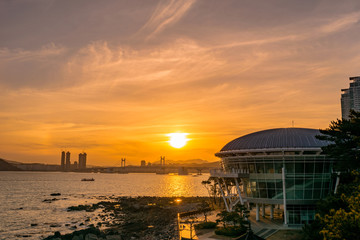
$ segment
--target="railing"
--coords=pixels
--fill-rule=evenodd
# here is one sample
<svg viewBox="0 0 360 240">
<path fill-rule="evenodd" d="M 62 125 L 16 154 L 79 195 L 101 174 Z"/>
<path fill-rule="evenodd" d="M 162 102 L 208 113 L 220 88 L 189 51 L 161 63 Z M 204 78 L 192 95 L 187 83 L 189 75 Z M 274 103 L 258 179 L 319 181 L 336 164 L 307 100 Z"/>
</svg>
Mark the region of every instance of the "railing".
<svg viewBox="0 0 360 240">
<path fill-rule="evenodd" d="M 211 175 L 222 174 L 249 174 L 249 169 L 235 169 L 234 168 L 226 170 L 222 169 L 210 169 L 210 173 Z"/>
</svg>

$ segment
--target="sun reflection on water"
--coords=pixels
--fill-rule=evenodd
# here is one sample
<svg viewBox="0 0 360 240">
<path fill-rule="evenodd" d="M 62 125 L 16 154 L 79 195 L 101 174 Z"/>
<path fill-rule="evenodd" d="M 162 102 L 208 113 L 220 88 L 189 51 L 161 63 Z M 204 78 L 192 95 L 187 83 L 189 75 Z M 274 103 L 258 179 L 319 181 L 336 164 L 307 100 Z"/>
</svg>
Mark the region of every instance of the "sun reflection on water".
<svg viewBox="0 0 360 240">
<path fill-rule="evenodd" d="M 169 196 L 184 196 L 188 195 L 192 184 L 190 180 L 191 180 L 188 176 L 170 175 L 166 178 L 166 183 L 165 194 Z"/>
</svg>

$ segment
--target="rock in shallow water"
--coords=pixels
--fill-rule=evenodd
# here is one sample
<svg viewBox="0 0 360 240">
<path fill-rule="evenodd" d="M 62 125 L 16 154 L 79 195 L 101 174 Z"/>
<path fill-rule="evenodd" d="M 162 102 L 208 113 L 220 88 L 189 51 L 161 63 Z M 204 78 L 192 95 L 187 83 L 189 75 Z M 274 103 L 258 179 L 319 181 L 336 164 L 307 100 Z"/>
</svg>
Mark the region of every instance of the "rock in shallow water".
<svg viewBox="0 0 360 240">
<path fill-rule="evenodd" d="M 88 234 L 85 236 L 85 240 L 98 240 L 98 237 L 94 234 L 90 234 L 92 233 Z"/>
<path fill-rule="evenodd" d="M 110 236 L 106 236 L 106 240 L 122 240 L 121 236 L 113 235 L 108 235 Z"/>
</svg>

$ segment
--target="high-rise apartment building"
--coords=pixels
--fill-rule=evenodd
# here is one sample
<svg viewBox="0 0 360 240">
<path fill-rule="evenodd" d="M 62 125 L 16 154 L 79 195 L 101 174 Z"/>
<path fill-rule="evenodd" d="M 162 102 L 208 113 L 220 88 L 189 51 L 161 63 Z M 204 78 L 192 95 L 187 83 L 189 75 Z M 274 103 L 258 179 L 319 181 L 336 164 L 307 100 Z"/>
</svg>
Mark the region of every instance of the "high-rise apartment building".
<svg viewBox="0 0 360 240">
<path fill-rule="evenodd" d="M 84 152 L 79 154 L 78 168 L 81 169 L 85 169 L 86 167 L 86 162 L 87 154 Z"/>
<path fill-rule="evenodd" d="M 350 87 L 347 89 L 341 89 L 342 92 L 341 97 L 341 104 L 342 118 L 347 120 L 350 112 L 350 108 L 356 111 L 360 111 L 360 76 L 355 76 L 357 77 L 351 77 L 349 78 L 350 82 Z"/>
<path fill-rule="evenodd" d="M 61 170 L 65 170 L 65 151 L 62 151 L 61 156 Z"/>
<path fill-rule="evenodd" d="M 71 163 L 70 162 L 70 152 L 68 152 L 70 151 L 66 152 L 66 157 L 65 168 L 66 170 L 70 170 Z"/>
<path fill-rule="evenodd" d="M 78 165 L 77 161 L 74 161 L 73 168 L 74 169 L 78 169 Z"/>
</svg>

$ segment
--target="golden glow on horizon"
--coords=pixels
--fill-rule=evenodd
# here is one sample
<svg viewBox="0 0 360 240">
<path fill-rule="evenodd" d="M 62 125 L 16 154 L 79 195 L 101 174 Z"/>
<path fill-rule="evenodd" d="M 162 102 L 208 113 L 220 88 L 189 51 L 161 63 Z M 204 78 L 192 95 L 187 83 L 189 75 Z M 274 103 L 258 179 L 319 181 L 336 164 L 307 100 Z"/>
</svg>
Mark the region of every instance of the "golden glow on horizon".
<svg viewBox="0 0 360 240">
<path fill-rule="evenodd" d="M 171 146 L 175 148 L 180 148 L 184 147 L 189 139 L 188 139 L 185 137 L 189 134 L 187 133 L 171 133 L 166 135 L 170 137 L 170 140 L 168 141 Z"/>
</svg>

